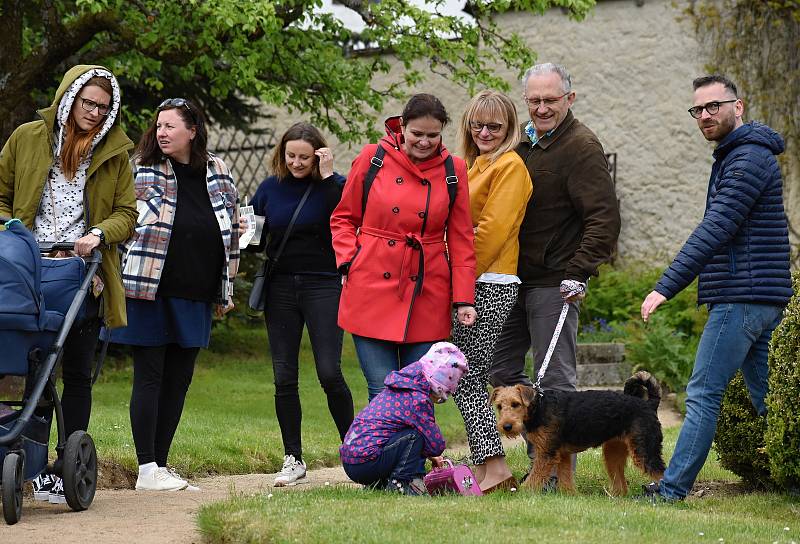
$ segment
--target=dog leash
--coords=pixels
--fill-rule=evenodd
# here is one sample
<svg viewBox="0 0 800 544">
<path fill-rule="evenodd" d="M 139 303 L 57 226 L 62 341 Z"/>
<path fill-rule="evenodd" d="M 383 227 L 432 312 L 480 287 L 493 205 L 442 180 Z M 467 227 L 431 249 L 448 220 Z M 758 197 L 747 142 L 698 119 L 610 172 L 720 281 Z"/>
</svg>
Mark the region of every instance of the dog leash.
<svg viewBox="0 0 800 544">
<path fill-rule="evenodd" d="M 541 393 L 542 389 L 540 383 L 546 371 L 553 353 L 565 321 L 569 308 L 569 302 L 564 302 L 557 324 L 546 353 L 543 362 L 537 375 L 537 379 L 534 385 L 535 390 Z"/>
<path fill-rule="evenodd" d="M 569 302 L 565 300 L 560 313 L 558 321 L 540 369 L 537 375 L 537 379 L 534 385 L 534 389 L 539 393 L 543 392 L 540 384 L 549 364 L 551 358 L 553 354 L 569 310 Z M 573 280 L 564 280 L 561 284 L 560 288 L 561 296 L 566 299 L 570 298 L 586 291 L 586 287 L 584 283 Z"/>
</svg>

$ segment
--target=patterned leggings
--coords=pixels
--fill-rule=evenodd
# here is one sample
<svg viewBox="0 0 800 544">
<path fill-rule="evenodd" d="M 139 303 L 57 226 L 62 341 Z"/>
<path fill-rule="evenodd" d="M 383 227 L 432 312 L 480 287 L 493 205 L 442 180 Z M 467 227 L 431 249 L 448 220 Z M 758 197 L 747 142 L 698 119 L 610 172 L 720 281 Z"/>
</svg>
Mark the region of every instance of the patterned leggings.
<svg viewBox="0 0 800 544">
<path fill-rule="evenodd" d="M 494 409 L 489 403 L 489 396 L 487 390 L 489 369 L 493 360 L 495 344 L 503 328 L 505 321 L 517 299 L 518 284 L 501 284 L 476 282 L 475 305 L 478 317 L 476 323 L 469 327 L 463 326 L 453 317 L 452 341 L 466 356 L 469 367 L 468 372 L 461 380 L 453 396 L 464 420 L 472 459 L 475 464 L 483 464 L 487 458 L 495 456 L 504 456 L 504 452 L 499 434 L 496 427 L 496 418 Z"/>
</svg>

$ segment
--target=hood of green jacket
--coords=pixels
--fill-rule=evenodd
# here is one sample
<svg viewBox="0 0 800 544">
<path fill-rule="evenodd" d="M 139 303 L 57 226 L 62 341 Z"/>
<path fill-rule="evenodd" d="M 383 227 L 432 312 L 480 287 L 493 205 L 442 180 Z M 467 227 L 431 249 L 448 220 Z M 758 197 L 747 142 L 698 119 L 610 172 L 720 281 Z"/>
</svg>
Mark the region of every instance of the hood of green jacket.
<svg viewBox="0 0 800 544">
<path fill-rule="evenodd" d="M 106 243 L 101 250 L 103 257 L 101 273 L 105 286 L 103 293 L 105 324 L 111 328 L 125 325 L 126 305 L 123 287 L 120 278 L 120 262 L 116 244 L 125 240 L 131 236 L 138 215 L 128 152 L 134 146 L 116 120 L 105 120 L 110 126 L 107 133 L 96 145 L 87 171 L 84 192 L 88 213 L 87 227 L 96 226 L 105 232 Z M 51 106 L 38 112 L 42 119 L 23 124 L 14 131 L 0 152 L 0 215 L 16 217 L 22 220 L 29 229 L 33 229 L 36 215 L 41 203 L 48 174 L 54 160 L 55 143 L 59 133 L 59 111 L 68 111 L 77 93 L 70 99 L 66 98 L 71 90 L 80 91 L 82 83 L 92 77 L 91 70 L 106 72 L 97 74 L 110 79 L 113 75 L 101 66 L 76 66 L 66 73 Z M 115 102 L 118 113 L 120 103 L 118 98 Z"/>
<path fill-rule="evenodd" d="M 106 155 L 111 156 L 123 149 L 130 149 L 133 144 L 121 128 L 118 121 L 120 115 L 121 93 L 119 85 L 111 71 L 101 65 L 77 65 L 66 72 L 56 92 L 51 106 L 37 111 L 47 127 L 54 156 L 59 154 L 64 138 L 63 128 L 71 112 L 73 103 L 86 82 L 93 77 L 98 76 L 107 78 L 111 84 L 113 92 L 111 109 L 103 122 L 103 128 L 95 137 L 93 145 L 95 152 L 101 155 L 98 159 L 102 160 Z"/>
</svg>

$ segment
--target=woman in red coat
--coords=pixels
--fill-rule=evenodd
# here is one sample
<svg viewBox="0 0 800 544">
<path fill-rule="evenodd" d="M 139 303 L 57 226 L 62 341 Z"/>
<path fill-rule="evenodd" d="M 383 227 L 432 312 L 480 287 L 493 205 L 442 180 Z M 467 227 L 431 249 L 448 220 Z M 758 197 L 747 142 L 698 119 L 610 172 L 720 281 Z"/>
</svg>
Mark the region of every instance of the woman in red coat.
<svg viewBox="0 0 800 544">
<path fill-rule="evenodd" d="M 388 373 L 418 360 L 432 344 L 450 337 L 452 308 L 456 308 L 458 321 L 469 326 L 477 319 L 474 307 L 475 260 L 466 166 L 462 159 L 451 156 L 441 142 L 441 131 L 449 120 L 445 108 L 437 98 L 428 94 L 413 95 L 400 116 L 387 119 L 387 135 L 377 144 L 368 144 L 354 161 L 340 202 L 331 217 L 332 238 L 338 266 L 343 276 L 343 287 L 339 309 L 339 325 L 352 334 L 371 400 L 383 389 L 383 382 Z"/>
</svg>

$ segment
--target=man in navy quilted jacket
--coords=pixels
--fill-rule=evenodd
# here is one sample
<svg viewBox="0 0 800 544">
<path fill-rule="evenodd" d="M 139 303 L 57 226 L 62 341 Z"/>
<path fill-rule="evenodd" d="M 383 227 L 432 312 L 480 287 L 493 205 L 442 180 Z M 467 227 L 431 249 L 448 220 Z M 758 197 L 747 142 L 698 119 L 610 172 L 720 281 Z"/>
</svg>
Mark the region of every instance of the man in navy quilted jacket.
<svg viewBox="0 0 800 544">
<path fill-rule="evenodd" d="M 768 369 L 768 344 L 792 292 L 790 277 L 788 227 L 783 204 L 781 175 L 776 156 L 784 151 L 783 137 L 769 127 L 755 122 L 743 123 L 744 104 L 734 84 L 725 77 L 715 75 L 694 79 L 694 106 L 688 110 L 707 140 L 716 142 L 704 217 L 642 305 L 641 314 L 645 322 L 659 305 L 673 297 L 698 276 L 698 304 L 708 304 L 709 316 L 698 347 L 693 371 L 687 387 L 686 416 L 673 456 L 662 480 L 644 486 L 645 495 L 655 500 L 680 500 L 686 497 L 706 459 L 714 437 L 723 393 L 736 372 L 741 369 L 753 404 L 759 414 L 765 415 Z"/>
</svg>

